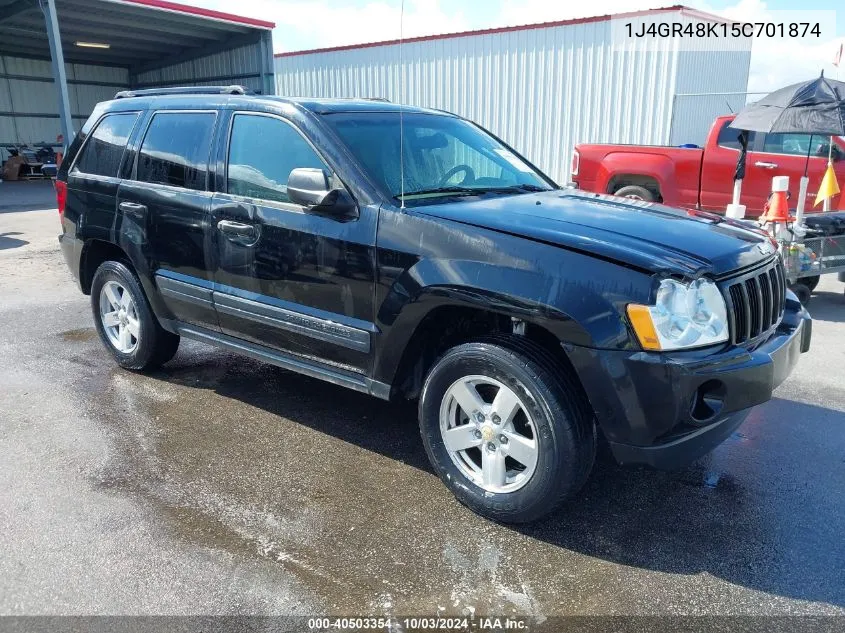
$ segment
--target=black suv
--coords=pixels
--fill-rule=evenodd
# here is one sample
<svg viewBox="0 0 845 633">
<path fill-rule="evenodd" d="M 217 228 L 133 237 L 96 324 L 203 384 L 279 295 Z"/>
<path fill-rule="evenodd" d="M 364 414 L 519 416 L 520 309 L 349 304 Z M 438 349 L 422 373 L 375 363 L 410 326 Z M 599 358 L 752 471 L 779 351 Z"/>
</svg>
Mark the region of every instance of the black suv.
<svg viewBox="0 0 845 633">
<path fill-rule="evenodd" d="M 619 461 L 674 468 L 703 455 L 732 433 L 754 405 L 767 401 L 809 346 L 812 321 L 787 287 L 775 244 L 759 230 L 709 214 L 561 188 L 498 138 L 469 121 L 447 113 L 368 100 L 324 100 L 250 96 L 235 87 L 127 92 L 97 107 L 69 149 L 57 180 L 64 254 L 84 293 L 90 294 L 96 327 L 104 344 L 123 368 L 149 370 L 173 358 L 181 337 L 195 339 L 382 398 L 418 399 L 421 437 L 434 469 L 459 500 L 481 514 L 507 522 L 529 521 L 547 513 L 580 490 L 592 467 L 599 429 Z"/>
</svg>

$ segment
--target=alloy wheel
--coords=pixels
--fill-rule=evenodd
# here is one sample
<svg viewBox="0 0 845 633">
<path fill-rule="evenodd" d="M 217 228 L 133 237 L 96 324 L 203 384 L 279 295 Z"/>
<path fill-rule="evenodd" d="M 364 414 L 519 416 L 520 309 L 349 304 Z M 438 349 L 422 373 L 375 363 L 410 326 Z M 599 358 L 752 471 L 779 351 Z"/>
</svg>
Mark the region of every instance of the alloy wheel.
<svg viewBox="0 0 845 633">
<path fill-rule="evenodd" d="M 538 438 L 535 424 L 524 404 L 513 390 L 496 379 L 479 375 L 471 375 L 459 379 L 447 389 L 440 406 L 440 431 L 446 449 L 455 466 L 469 479 L 488 492 L 505 493 L 516 491 L 528 483 L 536 468 L 539 453 Z"/>
<path fill-rule="evenodd" d="M 121 353 L 130 354 L 137 348 L 140 334 L 140 323 L 137 311 L 137 307 L 129 291 L 117 281 L 110 280 L 105 283 L 100 292 L 100 317 L 103 328 L 110 343 Z"/>
</svg>

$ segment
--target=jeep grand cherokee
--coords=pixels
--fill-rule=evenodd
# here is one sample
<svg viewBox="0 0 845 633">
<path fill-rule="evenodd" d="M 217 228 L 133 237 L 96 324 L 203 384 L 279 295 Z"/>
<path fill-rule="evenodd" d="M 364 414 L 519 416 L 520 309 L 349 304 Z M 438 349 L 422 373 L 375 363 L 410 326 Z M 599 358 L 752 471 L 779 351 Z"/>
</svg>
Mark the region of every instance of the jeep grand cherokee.
<svg viewBox="0 0 845 633">
<path fill-rule="evenodd" d="M 57 179 L 63 255 L 90 300 L 99 337 L 121 367 L 150 370 L 170 360 L 184 336 L 379 397 L 418 399 L 420 436 L 434 469 L 459 500 L 483 515 L 506 522 L 530 521 L 550 512 L 580 489 L 592 468 L 600 432 L 619 461 L 675 468 L 708 452 L 740 426 L 750 408 L 768 400 L 809 346 L 812 321 L 787 287 L 777 250 L 766 234 L 722 217 L 561 188 L 506 143 L 468 120 L 443 112 L 364 100 L 325 100 L 251 96 L 236 87 L 131 91 L 97 107 L 70 147 Z"/>
</svg>

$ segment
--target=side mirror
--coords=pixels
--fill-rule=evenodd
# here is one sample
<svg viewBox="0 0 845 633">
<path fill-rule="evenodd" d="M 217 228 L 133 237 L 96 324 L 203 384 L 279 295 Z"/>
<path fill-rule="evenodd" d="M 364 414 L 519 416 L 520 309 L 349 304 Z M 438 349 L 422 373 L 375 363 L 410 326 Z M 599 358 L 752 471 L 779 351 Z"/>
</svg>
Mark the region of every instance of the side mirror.
<svg viewBox="0 0 845 633">
<path fill-rule="evenodd" d="M 816 156 L 827 159 L 829 152 L 833 161 L 836 162 L 845 159 L 845 151 L 843 150 L 836 144 L 831 147 L 829 143 L 824 143 L 819 146 L 816 153 Z"/>
<path fill-rule="evenodd" d="M 331 188 L 328 175 L 324 170 L 315 168 L 295 168 L 290 173 L 287 186 L 287 195 L 291 202 L 307 207 L 313 212 L 346 218 L 357 217 L 357 207 L 353 198 L 344 188 Z"/>
</svg>

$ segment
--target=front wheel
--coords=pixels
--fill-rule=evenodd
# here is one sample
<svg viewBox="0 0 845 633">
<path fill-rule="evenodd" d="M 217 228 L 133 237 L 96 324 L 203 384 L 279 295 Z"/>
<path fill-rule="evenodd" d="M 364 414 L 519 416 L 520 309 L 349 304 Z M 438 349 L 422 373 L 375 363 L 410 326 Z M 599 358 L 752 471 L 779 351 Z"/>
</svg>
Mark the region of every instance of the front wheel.
<svg viewBox="0 0 845 633">
<path fill-rule="evenodd" d="M 460 501 L 479 514 L 501 522 L 514 523 L 533 521 L 554 510 L 580 490 L 589 474 L 595 457 L 596 433 L 592 412 L 582 392 L 564 369 L 542 349 L 526 340 L 492 340 L 463 344 L 451 349 L 432 368 L 425 382 L 419 406 L 420 429 L 426 451 L 438 475 Z"/>
</svg>

